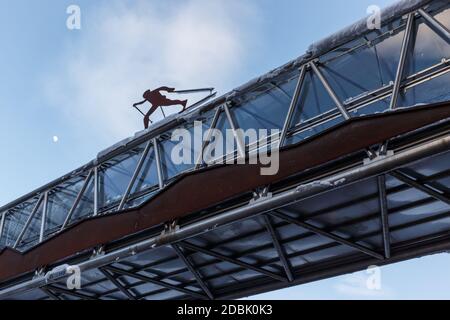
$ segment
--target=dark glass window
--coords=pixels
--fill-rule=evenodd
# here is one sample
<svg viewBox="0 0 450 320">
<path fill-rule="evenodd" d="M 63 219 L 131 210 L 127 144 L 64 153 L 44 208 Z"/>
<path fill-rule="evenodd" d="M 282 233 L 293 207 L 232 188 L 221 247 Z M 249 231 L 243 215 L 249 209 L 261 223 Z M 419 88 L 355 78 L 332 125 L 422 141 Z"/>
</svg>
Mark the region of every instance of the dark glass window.
<svg viewBox="0 0 450 320">
<path fill-rule="evenodd" d="M 399 59 L 402 40 L 403 38 L 404 30 L 390 37 L 374 40 L 372 44 L 367 44 L 359 47 L 325 64 L 322 69 L 324 75 L 342 102 L 345 102 L 350 99 L 385 86 L 395 79 L 396 71 Z"/>
<path fill-rule="evenodd" d="M 245 131 L 249 129 L 254 129 L 258 131 L 260 129 L 277 129 L 281 130 L 284 124 L 287 114 L 294 92 L 298 79 L 298 77 L 269 90 L 253 99 L 231 109 L 237 127 L 242 129 Z M 256 141 L 248 141 L 252 143 Z"/>
<path fill-rule="evenodd" d="M 449 88 L 450 80 L 450 71 L 445 74 L 440 76 L 426 82 L 420 84 L 411 88 L 407 89 L 405 93 L 404 89 L 399 96 L 399 99 L 397 107 L 411 107 L 420 104 L 427 104 L 441 102 L 450 100 L 450 92 Z"/>
<path fill-rule="evenodd" d="M 407 62 L 405 68 L 405 75 L 412 75 L 439 63 L 444 59 L 450 59 L 450 44 L 446 41 L 426 24 L 422 18 L 416 20 L 413 39 L 414 39 L 411 44 L 407 58 Z"/>
</svg>

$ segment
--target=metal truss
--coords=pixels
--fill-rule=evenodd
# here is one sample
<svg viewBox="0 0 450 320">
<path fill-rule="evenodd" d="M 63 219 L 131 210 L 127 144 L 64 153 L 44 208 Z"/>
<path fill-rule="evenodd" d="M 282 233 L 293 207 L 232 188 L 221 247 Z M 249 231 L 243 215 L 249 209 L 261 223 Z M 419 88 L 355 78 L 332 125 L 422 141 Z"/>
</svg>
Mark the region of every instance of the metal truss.
<svg viewBox="0 0 450 320">
<path fill-rule="evenodd" d="M 384 208 L 329 227 L 310 222 L 339 208 L 334 206 L 325 211 L 318 211 L 300 218 L 292 218 L 292 209 L 286 209 L 289 205 L 302 199 L 320 195 L 343 186 L 332 181 L 345 181 L 350 184 L 367 179 L 368 175 L 377 177 L 378 192 L 340 205 L 344 207 L 356 202 L 378 199 L 381 203 L 389 194 L 400 192 L 414 187 L 406 183 L 387 189 L 384 180 L 385 174 L 394 174 L 407 164 L 424 157 L 442 153 L 450 148 L 450 137 L 447 136 L 417 147 L 392 155 L 364 166 L 331 176 L 320 183 L 313 183 L 300 186 L 291 191 L 262 198 L 243 207 L 234 209 L 193 224 L 187 225 L 122 249 L 112 251 L 78 264 L 81 270 L 101 269 L 105 280 L 112 282 L 117 289 L 99 294 L 87 290 L 88 284 L 80 291 L 66 290 L 56 283 L 49 283 L 43 278 L 36 278 L 27 283 L 20 284 L 20 290 L 33 287 L 45 288 L 54 294 L 83 299 L 89 299 L 107 297 L 115 292 L 121 292 L 129 298 L 142 299 L 160 294 L 165 291 L 178 292 L 181 296 L 193 299 L 224 298 L 222 289 L 213 288 L 209 285 L 216 282 L 218 278 L 239 273 L 242 270 L 252 270 L 255 274 L 254 283 L 270 281 L 287 284 L 299 282 L 304 268 L 292 269 L 292 261 L 322 250 L 328 250 L 340 246 L 352 249 L 351 253 L 360 257 L 367 257 L 372 264 L 377 260 L 381 264 L 396 258 L 401 246 L 396 244 L 393 251 L 389 254 L 391 244 L 386 232 L 396 232 L 449 217 L 450 209 L 437 215 L 393 226 L 385 222 L 387 228 L 353 236 L 349 234 L 343 237 L 345 228 L 381 218 Z M 245 232 L 211 247 L 194 245 L 189 239 L 225 226 L 240 220 L 262 218 L 262 228 L 256 231 Z M 133 265 L 123 259 L 143 252 L 170 244 L 176 254 L 171 257 L 133 268 L 121 269 L 117 264 Z M 226 248 L 230 243 L 248 238 L 258 237 L 259 234 L 269 234 L 271 242 L 224 256 L 220 248 Z M 314 235 L 320 235 L 333 241 L 288 254 L 282 249 L 293 242 L 304 241 Z M 159 272 L 155 278 L 142 273 L 154 273 L 152 265 L 156 266 L 177 260 L 183 262 L 185 267 L 172 272 Z M 405 210 L 437 201 L 431 193 L 428 198 L 417 200 L 409 204 L 389 210 L 389 217 L 393 217 Z M 216 275 L 200 275 L 199 271 L 213 266 L 221 261 L 227 262 L 237 267 Z M 368 239 L 382 234 L 385 242 L 385 257 L 376 250 L 362 244 Z M 308 231 L 281 239 L 276 235 L 288 225 L 298 226 Z M 143 283 L 149 283 L 160 288 L 138 296 L 133 292 L 133 288 Z M 450 176 L 450 170 L 421 179 L 420 184 L 433 185 L 433 181 Z M 173 279 L 189 270 L 194 276 L 194 282 L 173 284 Z M 276 257 L 260 261 L 251 256 L 265 250 L 276 250 Z M 140 280 L 138 284 L 129 285 L 120 282 L 120 276 L 126 276 Z M 194 255 L 202 255 L 214 258 L 193 264 Z M 286 277 L 276 272 L 271 271 L 279 261 Z M 0 297 L 18 290 L 18 286 L 0 291 Z M 192 291 L 186 287 L 199 286 L 204 292 Z M 408 175 L 416 177 L 415 173 L 410 173 L 408 168 Z M 307 263 L 308 267 L 316 264 Z M 277 221 L 269 217 L 276 217 Z"/>
</svg>

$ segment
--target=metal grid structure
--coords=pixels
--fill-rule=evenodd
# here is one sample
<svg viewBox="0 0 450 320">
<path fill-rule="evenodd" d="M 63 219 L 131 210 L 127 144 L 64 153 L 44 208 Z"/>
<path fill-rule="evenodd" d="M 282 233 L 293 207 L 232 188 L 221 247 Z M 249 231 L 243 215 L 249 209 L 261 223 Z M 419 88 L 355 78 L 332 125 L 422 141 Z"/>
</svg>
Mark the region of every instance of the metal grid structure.
<svg viewBox="0 0 450 320">
<path fill-rule="evenodd" d="M 209 220 L 189 221 L 179 231 L 170 229 L 161 236 L 150 234 L 128 247 L 123 245 L 101 250 L 91 259 L 69 258 L 83 267 L 83 290 L 69 291 L 57 279 L 50 281 L 41 274 L 34 278 L 28 276 L 5 284 L 0 296 L 11 298 L 96 299 L 191 299 L 234 298 L 309 281 L 360 268 L 371 263 L 382 264 L 448 248 L 449 216 L 448 138 L 446 125 L 440 124 L 438 142 L 429 140 L 406 147 L 399 142 L 397 151 L 394 141 L 379 146 L 378 153 L 368 148 L 362 155 L 370 157 L 368 162 L 357 161 L 337 175 L 357 175 L 341 186 L 333 176 L 326 178 L 334 183 L 324 184 L 322 175 L 300 181 L 292 190 L 288 184 L 280 189 L 255 190 L 256 195 L 249 205 L 225 211 L 226 223 L 213 224 L 221 227 L 207 229 Z M 25 252 L 77 222 L 92 216 L 110 214 L 140 205 L 162 191 L 182 173 L 213 165 L 228 155 L 220 154 L 204 163 L 200 156 L 205 144 L 195 154 L 195 166 L 176 166 L 169 160 L 173 144 L 168 137 L 173 130 L 179 127 L 194 131 L 193 120 L 202 120 L 204 129 L 234 130 L 252 128 L 280 129 L 282 133 L 279 141 L 270 141 L 281 148 L 304 140 L 351 118 L 422 104 L 448 100 L 450 68 L 450 11 L 447 1 L 434 1 L 430 5 L 393 19 L 379 30 L 371 31 L 317 57 L 312 57 L 297 69 L 285 72 L 224 103 L 202 107 L 189 122 L 170 123 L 161 130 L 154 130 L 103 156 L 98 160 L 0 209 L 0 244 Z M 256 140 L 246 142 L 239 134 L 235 134 L 238 155 L 253 152 L 259 145 Z M 420 154 L 393 166 L 389 165 L 411 149 Z M 214 213 L 211 224 L 223 216 Z M 381 166 L 375 175 L 371 168 Z M 121 261 L 111 263 L 118 256 Z"/>
</svg>

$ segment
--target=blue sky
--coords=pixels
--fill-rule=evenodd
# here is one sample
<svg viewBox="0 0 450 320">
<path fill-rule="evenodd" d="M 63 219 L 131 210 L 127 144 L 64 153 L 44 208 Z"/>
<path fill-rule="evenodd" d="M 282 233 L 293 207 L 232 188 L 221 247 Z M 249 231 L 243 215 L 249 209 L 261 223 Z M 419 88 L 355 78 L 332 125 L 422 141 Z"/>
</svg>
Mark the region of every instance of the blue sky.
<svg viewBox="0 0 450 320">
<path fill-rule="evenodd" d="M 0 162 L 0 204 L 4 204 L 76 168 L 94 158 L 99 151 L 141 129 L 141 119 L 129 106 L 139 100 L 144 89 L 167 84 L 181 88 L 213 86 L 223 93 L 304 53 L 310 44 L 365 16 L 367 7 L 373 3 L 382 7 L 394 2 L 386 0 L 317 0 L 313 1 L 287 0 L 167 1 L 55 0 L 0 0 L 0 135 L 0 148 L 3 152 Z M 368 293 L 364 285 L 367 275 L 363 272 L 264 295 L 259 298 L 326 299 L 371 299 L 450 298 L 450 256 L 438 255 L 382 268 L 382 291 Z M 81 9 L 81 30 L 67 30 L 66 25 L 66 7 L 76 3 Z"/>
</svg>

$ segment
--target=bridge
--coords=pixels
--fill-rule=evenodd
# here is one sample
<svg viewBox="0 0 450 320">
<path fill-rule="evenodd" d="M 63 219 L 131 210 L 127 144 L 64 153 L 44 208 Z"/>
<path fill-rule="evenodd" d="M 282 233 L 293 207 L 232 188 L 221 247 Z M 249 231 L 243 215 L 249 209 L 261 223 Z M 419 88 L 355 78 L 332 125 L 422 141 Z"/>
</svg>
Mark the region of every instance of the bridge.
<svg viewBox="0 0 450 320">
<path fill-rule="evenodd" d="M 384 265 L 450 250 L 450 6 L 447 0 L 401 1 L 384 11 L 382 29 L 368 30 L 365 19 L 311 46 L 306 54 L 216 99 L 169 117 L 100 153 L 92 162 L 0 208 L 0 299 L 55 299 L 62 300 L 95 299 L 234 299 L 306 283 L 364 269 L 371 265 Z M 279 129 L 282 133 L 263 144 L 235 135 L 236 151 L 216 155 L 207 161 L 197 155 L 193 165 L 175 165 L 170 156 L 175 143 L 170 139 L 172 131 L 182 128 L 194 133 L 194 121 L 201 121 L 204 130 Z M 279 151 L 280 167 L 277 175 L 265 176 L 260 174 L 261 165 L 225 165 L 220 161 L 242 152 L 248 156 L 264 147 Z M 74 266 L 81 272 L 82 286 L 78 289 L 68 289 L 66 282 Z"/>
</svg>

